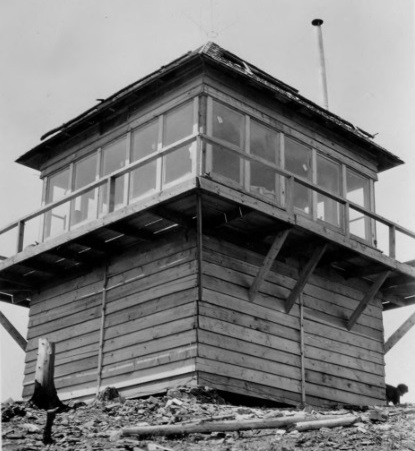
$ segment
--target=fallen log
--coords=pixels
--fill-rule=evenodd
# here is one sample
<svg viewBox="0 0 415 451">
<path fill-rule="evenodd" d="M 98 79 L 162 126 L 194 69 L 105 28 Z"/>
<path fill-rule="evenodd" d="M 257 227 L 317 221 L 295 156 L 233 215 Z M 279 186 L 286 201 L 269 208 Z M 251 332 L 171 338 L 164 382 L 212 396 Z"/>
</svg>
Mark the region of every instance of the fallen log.
<svg viewBox="0 0 415 451">
<path fill-rule="evenodd" d="M 349 426 L 357 421 L 360 418 L 353 415 L 345 415 L 347 416 L 342 416 L 338 418 L 325 419 L 311 421 L 307 421 L 299 423 L 295 423 L 289 426 L 288 430 L 291 431 L 296 430 L 300 432 L 308 430 L 319 429 L 324 427 L 327 428 L 332 428 L 340 426 Z"/>
<path fill-rule="evenodd" d="M 259 419 L 239 421 L 209 422 L 201 422 L 197 424 L 184 424 L 148 426 L 126 427 L 122 429 L 121 436 L 156 436 L 185 435 L 195 433 L 227 432 L 260 429 L 274 429 L 285 428 L 290 425 L 298 423 L 307 422 L 318 420 L 338 420 L 345 417 L 344 415 L 318 415 L 300 414 L 287 417 L 281 417 L 274 419 Z M 346 415 L 348 419 L 352 415 Z M 355 421 L 358 417 L 353 416 Z"/>
</svg>

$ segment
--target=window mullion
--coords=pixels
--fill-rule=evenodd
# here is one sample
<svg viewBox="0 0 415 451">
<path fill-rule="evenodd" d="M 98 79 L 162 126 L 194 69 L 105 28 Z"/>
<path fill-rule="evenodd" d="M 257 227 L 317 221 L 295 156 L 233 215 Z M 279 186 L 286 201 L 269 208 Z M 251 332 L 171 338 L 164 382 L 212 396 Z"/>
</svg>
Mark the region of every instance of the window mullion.
<svg viewBox="0 0 415 451">
<path fill-rule="evenodd" d="M 250 191 L 250 167 L 251 163 L 247 159 L 243 159 L 242 164 L 240 164 L 240 169 L 241 171 L 240 178 L 242 181 L 242 185 L 246 191 Z M 244 133 L 243 140 L 243 149 L 245 153 L 250 154 L 250 117 L 247 115 L 245 115 Z"/>
<path fill-rule="evenodd" d="M 164 119 L 164 115 L 160 115 L 158 119 L 158 133 L 157 152 L 161 155 L 156 159 L 157 164 L 156 177 L 156 191 L 160 192 L 162 188 L 163 172 L 164 171 L 163 162 L 162 150 L 163 146 L 163 137 Z"/>
<path fill-rule="evenodd" d="M 312 148 L 311 150 L 312 154 L 311 168 L 312 182 L 313 184 L 317 185 L 317 153 L 316 149 Z M 314 221 L 318 220 L 317 219 L 317 192 L 313 190 L 312 189 L 311 196 L 311 215 Z"/>
</svg>

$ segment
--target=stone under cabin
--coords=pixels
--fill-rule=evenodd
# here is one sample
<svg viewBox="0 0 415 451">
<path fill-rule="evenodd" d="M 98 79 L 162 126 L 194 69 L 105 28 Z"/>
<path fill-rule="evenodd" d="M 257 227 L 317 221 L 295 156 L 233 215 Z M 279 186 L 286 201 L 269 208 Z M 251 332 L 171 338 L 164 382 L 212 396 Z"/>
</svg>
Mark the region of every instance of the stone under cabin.
<svg viewBox="0 0 415 451">
<path fill-rule="evenodd" d="M 29 308 L 29 330 L 23 344 L 26 353 L 23 398 L 28 400 L 33 392 L 39 339 L 44 337 L 55 344 L 54 382 L 60 399 L 92 399 L 105 387 L 115 387 L 127 398 L 156 394 L 181 385 L 211 387 L 219 391 L 292 405 L 332 406 L 341 404 L 368 405 L 385 404 L 385 352 L 383 312 L 415 303 L 414 233 L 376 213 L 374 186 L 379 173 L 403 164 L 400 158 L 377 144 L 370 134 L 306 98 L 290 86 L 210 41 L 128 86 L 44 135 L 38 145 L 17 159 L 17 163 L 39 171 L 44 188 L 40 207 L 0 230 L 0 300 Z"/>
</svg>

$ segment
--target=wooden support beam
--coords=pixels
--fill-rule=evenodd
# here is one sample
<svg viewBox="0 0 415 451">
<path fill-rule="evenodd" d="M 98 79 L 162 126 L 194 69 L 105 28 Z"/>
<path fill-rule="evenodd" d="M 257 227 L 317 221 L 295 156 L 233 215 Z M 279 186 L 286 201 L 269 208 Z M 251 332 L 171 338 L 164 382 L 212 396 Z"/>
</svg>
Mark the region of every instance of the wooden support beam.
<svg viewBox="0 0 415 451">
<path fill-rule="evenodd" d="M 249 214 L 252 210 L 246 207 L 242 206 L 237 207 L 223 212 L 210 218 L 206 223 L 204 228 L 212 230 L 218 228 L 227 224 L 237 219 L 243 218 Z M 266 234 L 272 234 L 267 232 Z"/>
<path fill-rule="evenodd" d="M 386 342 L 384 346 L 384 349 L 385 355 L 414 325 L 415 323 L 415 311 L 389 338 Z"/>
<path fill-rule="evenodd" d="M 24 338 L 20 333 L 13 325 L 4 314 L 0 311 L 0 323 L 5 329 L 21 348 L 24 352 L 26 350 L 27 342 Z"/>
<path fill-rule="evenodd" d="M 153 208 L 150 212 L 162 218 L 180 226 L 186 229 L 192 228 L 196 228 L 196 220 L 192 218 L 189 218 L 182 214 L 171 210 L 165 207 L 160 206 Z"/>
<path fill-rule="evenodd" d="M 360 278 L 369 276 L 374 275 L 385 272 L 386 269 L 387 271 L 387 266 L 380 264 L 374 264 L 370 265 L 360 266 L 348 271 L 346 271 L 345 276 L 345 278 L 349 279 L 350 278 Z"/>
<path fill-rule="evenodd" d="M 120 223 L 112 223 L 105 227 L 105 228 L 118 233 L 131 237 L 141 239 L 139 240 L 150 242 L 154 240 L 154 234 L 146 230 L 137 228 L 128 224 Z"/>
<path fill-rule="evenodd" d="M 249 301 L 254 302 L 256 296 L 271 267 L 279 253 L 290 232 L 290 229 L 286 229 L 277 234 L 265 258 L 262 266 L 259 270 L 249 290 Z"/>
<path fill-rule="evenodd" d="M 303 290 L 311 275 L 318 264 L 320 260 L 329 245 L 326 243 L 317 247 L 316 247 L 311 257 L 301 272 L 298 280 L 291 293 L 287 299 L 285 305 L 286 313 L 289 313 L 292 307 L 298 298 L 300 294 Z"/>
<path fill-rule="evenodd" d="M 347 323 L 347 329 L 351 330 L 353 326 L 356 322 L 366 307 L 374 298 L 385 281 L 389 275 L 391 271 L 385 271 L 378 276 L 375 280 L 372 285 L 363 298 L 360 302 L 358 306 L 352 314 L 350 318 Z"/>
</svg>

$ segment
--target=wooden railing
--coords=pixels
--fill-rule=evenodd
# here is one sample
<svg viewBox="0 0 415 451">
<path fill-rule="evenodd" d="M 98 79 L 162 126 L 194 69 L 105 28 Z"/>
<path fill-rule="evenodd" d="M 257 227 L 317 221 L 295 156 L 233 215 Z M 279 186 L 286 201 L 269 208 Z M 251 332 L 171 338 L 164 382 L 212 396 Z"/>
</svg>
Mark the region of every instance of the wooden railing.
<svg viewBox="0 0 415 451">
<path fill-rule="evenodd" d="M 293 195 L 296 184 L 304 187 L 315 193 L 322 195 L 338 203 L 343 211 L 341 216 L 342 222 L 338 232 L 348 237 L 351 235 L 350 228 L 350 211 L 356 211 L 373 222 L 382 224 L 388 228 L 388 250 L 383 252 L 393 258 L 397 258 L 397 251 L 396 238 L 398 233 L 410 238 L 415 256 L 415 233 L 369 210 L 338 195 L 331 193 L 316 185 L 293 174 L 266 160 L 254 155 L 244 153 L 230 145 L 225 145 L 206 135 L 193 135 L 167 148 L 161 153 L 154 154 L 132 163 L 125 167 L 116 171 L 57 200 L 46 205 L 0 229 L 0 238 L 9 232 L 15 229 L 16 233 L 15 249 L 17 254 L 23 250 L 25 239 L 25 226 L 31 219 L 42 218 L 54 209 L 79 197 L 90 191 L 103 187 L 107 193 L 106 197 L 108 204 L 107 214 L 114 211 L 115 184 L 117 179 L 166 155 L 173 152 L 179 148 L 197 141 L 197 158 L 196 170 L 190 175 L 193 177 L 206 175 L 206 166 L 207 156 L 206 145 L 211 144 L 230 152 L 240 157 L 242 161 L 255 162 L 265 166 L 284 179 L 285 183 L 285 195 L 283 199 L 276 203 L 277 207 L 286 210 L 289 215 L 293 216 L 297 213 L 295 208 Z M 367 240 L 366 245 L 377 245 Z M 126 205 L 131 199 L 127 198 Z M 42 230 L 41 241 L 44 235 Z M 0 248 L 0 257 L 3 252 Z M 98 218 L 90 218 L 91 221 Z"/>
<path fill-rule="evenodd" d="M 371 237 L 366 239 L 353 235 L 350 230 L 350 212 L 354 211 L 359 213 L 366 217 L 376 225 L 380 223 L 388 228 L 388 249 L 381 249 L 385 254 L 393 258 L 397 258 L 397 234 L 399 233 L 411 239 L 411 245 L 412 255 L 415 256 L 415 233 L 410 230 L 395 223 L 382 216 L 359 205 L 341 196 L 332 193 L 311 182 L 297 176 L 269 161 L 255 155 L 242 152 L 235 146 L 228 144 L 225 145 L 219 141 L 207 135 L 201 135 L 205 144 L 209 144 L 238 156 L 244 161 L 254 162 L 265 166 L 271 169 L 285 181 L 285 199 L 279 199 L 278 206 L 284 208 L 289 214 L 293 215 L 297 212 L 294 207 L 294 190 L 295 184 L 300 185 L 315 193 L 320 194 L 338 203 L 343 210 L 341 227 L 339 228 L 339 232 L 348 237 L 351 235 L 356 239 L 363 241 L 367 244 L 373 246 L 379 245 L 375 239 L 372 243 Z M 205 147 L 204 169 L 206 170 L 208 157 L 208 153 Z"/>
</svg>

